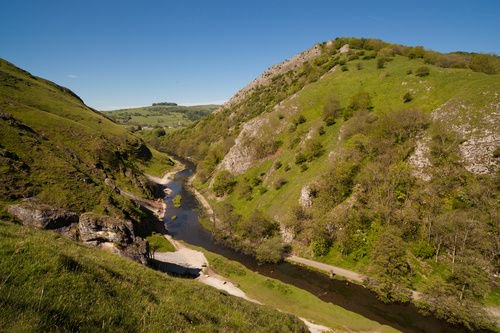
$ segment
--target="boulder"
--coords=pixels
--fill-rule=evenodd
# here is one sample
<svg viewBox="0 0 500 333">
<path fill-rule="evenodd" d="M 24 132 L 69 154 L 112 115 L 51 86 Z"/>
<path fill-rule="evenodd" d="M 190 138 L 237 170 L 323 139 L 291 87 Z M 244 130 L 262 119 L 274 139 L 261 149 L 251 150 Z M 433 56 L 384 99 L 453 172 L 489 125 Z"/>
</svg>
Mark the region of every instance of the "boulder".
<svg viewBox="0 0 500 333">
<path fill-rule="evenodd" d="M 79 229 L 79 239 L 83 242 L 98 246 L 100 243 L 111 242 L 122 246 L 133 242 L 135 237 L 133 231 L 132 222 L 125 220 L 106 216 L 102 216 L 92 213 L 85 213 L 80 216 Z"/>
<path fill-rule="evenodd" d="M 71 224 L 78 223 L 79 219 L 78 214 L 61 209 L 52 207 L 42 203 L 40 203 L 33 199 L 25 199 L 21 204 L 12 205 L 7 208 L 8 212 L 16 217 L 22 224 L 44 229 L 57 229 L 69 227 Z"/>
<path fill-rule="evenodd" d="M 299 205 L 303 207 L 304 208 L 308 208 L 312 206 L 312 202 L 314 195 L 314 194 L 310 187 L 308 186 L 304 186 L 301 190 L 299 200 Z"/>
<path fill-rule="evenodd" d="M 92 213 L 85 213 L 80 216 L 80 221 L 78 225 L 78 236 L 79 240 L 87 244 L 102 248 L 116 254 L 126 257 L 143 264 L 147 264 L 149 251 L 148 243 L 140 237 L 136 237 L 134 233 L 131 221 L 107 216 L 102 216 Z"/>
</svg>

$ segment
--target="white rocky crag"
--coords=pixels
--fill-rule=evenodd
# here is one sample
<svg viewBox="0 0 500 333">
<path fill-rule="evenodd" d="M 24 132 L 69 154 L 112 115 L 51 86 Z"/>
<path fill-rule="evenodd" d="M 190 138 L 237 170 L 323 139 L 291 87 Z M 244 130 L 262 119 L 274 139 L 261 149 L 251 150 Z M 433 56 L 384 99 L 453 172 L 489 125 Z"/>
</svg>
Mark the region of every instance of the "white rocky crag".
<svg viewBox="0 0 500 333">
<path fill-rule="evenodd" d="M 304 208 L 308 208 L 312 206 L 313 194 L 313 193 L 310 187 L 310 186 L 305 185 L 307 186 L 302 187 L 300 194 L 299 201 L 299 205 Z"/>
<path fill-rule="evenodd" d="M 299 54 L 294 57 L 279 64 L 273 65 L 246 86 L 239 91 L 228 101 L 223 105 L 221 109 L 233 106 L 241 101 L 254 89 L 259 86 L 265 85 L 269 84 L 274 76 L 288 72 L 301 66 L 306 62 L 320 55 L 321 53 L 321 47 L 318 45 L 315 46 Z"/>
<path fill-rule="evenodd" d="M 435 121 L 439 121 L 443 122 L 459 135 L 464 141 L 461 143 L 459 148 L 464 166 L 469 172 L 480 175 L 490 174 L 494 174 L 500 171 L 498 160 L 494 153 L 500 148 L 500 135 L 498 131 L 500 127 L 500 97 L 497 93 L 483 92 L 484 98 L 492 99 L 490 103 L 478 110 L 472 106 L 459 101 L 450 101 L 444 104 L 433 112 L 432 117 Z"/>
<path fill-rule="evenodd" d="M 226 170 L 235 175 L 241 174 L 251 167 L 257 159 L 256 154 L 257 152 L 252 149 L 252 141 L 259 140 L 260 138 L 274 136 L 284 130 L 288 122 L 284 121 L 279 121 L 277 115 L 280 114 L 285 114 L 290 117 L 296 114 L 299 110 L 296 99 L 297 94 L 294 94 L 288 99 L 280 103 L 274 107 L 272 112 L 268 113 L 262 114 L 244 123 L 240 132 L 233 145 L 218 166 L 218 170 Z"/>
<path fill-rule="evenodd" d="M 430 149 L 428 144 L 431 138 L 425 136 L 418 139 L 416 144 L 416 148 L 408 160 L 409 163 L 412 167 L 412 175 L 417 178 L 427 181 L 431 180 L 430 168 L 432 164 L 429 158 L 430 153 Z"/>
<path fill-rule="evenodd" d="M 227 170 L 234 174 L 240 174 L 247 170 L 252 164 L 254 160 L 253 153 L 247 143 L 257 137 L 262 127 L 268 123 L 268 119 L 259 117 L 257 117 L 244 124 L 240 133 L 236 139 L 234 144 L 221 162 L 218 168 Z"/>
</svg>

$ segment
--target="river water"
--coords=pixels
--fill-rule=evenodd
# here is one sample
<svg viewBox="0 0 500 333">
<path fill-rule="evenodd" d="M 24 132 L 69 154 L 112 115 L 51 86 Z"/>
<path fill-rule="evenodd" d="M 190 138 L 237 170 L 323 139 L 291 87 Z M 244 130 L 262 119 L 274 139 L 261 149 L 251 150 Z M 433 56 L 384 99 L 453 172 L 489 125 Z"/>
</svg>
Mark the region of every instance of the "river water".
<svg viewBox="0 0 500 333">
<path fill-rule="evenodd" d="M 186 180 L 194 173 L 194 167 L 191 163 L 185 162 L 187 167 L 176 175 L 175 179 L 167 185 L 173 192 L 165 198 L 168 207 L 165 222 L 168 230 L 174 239 L 182 240 L 190 244 L 201 247 L 235 261 L 239 262 L 251 270 L 308 291 L 324 301 L 332 303 L 370 319 L 389 326 L 404 332 L 467 332 L 463 328 L 451 326 L 445 322 L 435 318 L 421 315 L 413 304 L 386 304 L 378 300 L 374 293 L 359 285 L 339 280 L 329 278 L 327 275 L 285 262 L 277 265 L 259 265 L 254 258 L 235 251 L 215 241 L 210 233 L 200 225 L 198 218 L 201 206 L 186 185 Z M 180 208 L 175 208 L 170 201 L 178 194 L 182 195 L 182 204 Z M 176 220 L 171 219 L 175 214 Z"/>
</svg>

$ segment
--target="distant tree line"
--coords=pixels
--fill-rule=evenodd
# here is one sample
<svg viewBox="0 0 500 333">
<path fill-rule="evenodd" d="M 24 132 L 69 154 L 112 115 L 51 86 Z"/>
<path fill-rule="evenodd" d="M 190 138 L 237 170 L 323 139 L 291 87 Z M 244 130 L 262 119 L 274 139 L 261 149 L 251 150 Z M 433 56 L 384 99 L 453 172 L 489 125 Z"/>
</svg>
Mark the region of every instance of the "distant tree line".
<svg viewBox="0 0 500 333">
<path fill-rule="evenodd" d="M 152 103 L 152 106 L 178 106 L 178 104 L 177 103 L 169 102 L 160 102 L 158 103 Z"/>
</svg>

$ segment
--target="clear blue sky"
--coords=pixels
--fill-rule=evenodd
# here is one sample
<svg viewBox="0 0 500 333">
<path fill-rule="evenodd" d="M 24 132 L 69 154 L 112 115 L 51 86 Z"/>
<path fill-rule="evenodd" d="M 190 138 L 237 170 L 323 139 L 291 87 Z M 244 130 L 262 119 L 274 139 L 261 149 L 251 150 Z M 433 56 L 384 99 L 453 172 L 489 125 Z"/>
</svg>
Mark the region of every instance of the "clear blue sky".
<svg viewBox="0 0 500 333">
<path fill-rule="evenodd" d="M 183 103 L 222 102 L 268 67 L 312 46 L 313 44 L 340 36 L 373 37 L 408 45 L 422 45 L 428 48 L 446 52 L 456 50 L 500 53 L 500 0 L 412 1 L 356 1 L 284 0 L 222 1 L 214 0 L 186 1 L 68 0 L 28 1 L 0 0 L 0 56 L 33 73 L 71 88 L 90 105 L 98 109 L 107 109 L 115 107 L 144 105 L 160 101 L 172 101 Z"/>
</svg>

